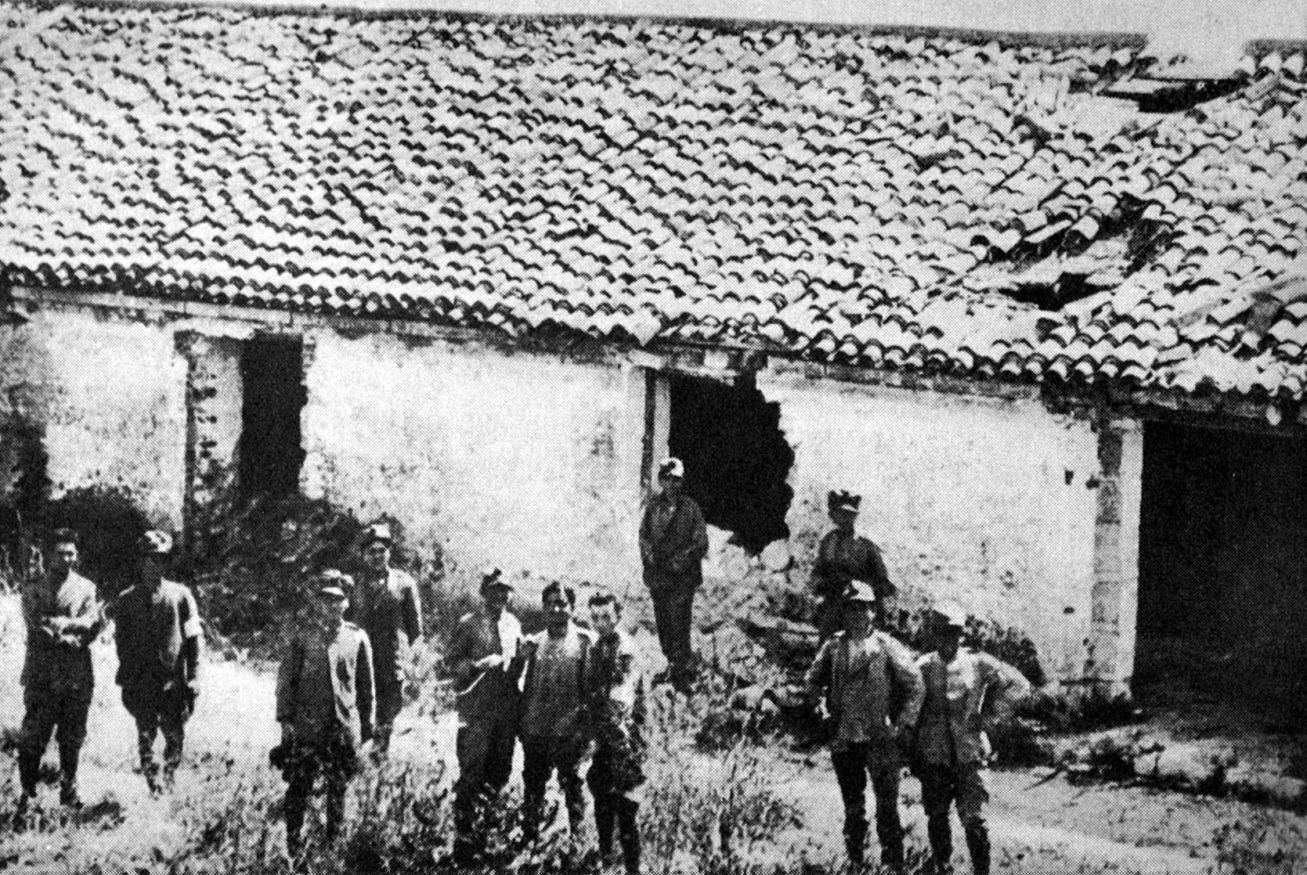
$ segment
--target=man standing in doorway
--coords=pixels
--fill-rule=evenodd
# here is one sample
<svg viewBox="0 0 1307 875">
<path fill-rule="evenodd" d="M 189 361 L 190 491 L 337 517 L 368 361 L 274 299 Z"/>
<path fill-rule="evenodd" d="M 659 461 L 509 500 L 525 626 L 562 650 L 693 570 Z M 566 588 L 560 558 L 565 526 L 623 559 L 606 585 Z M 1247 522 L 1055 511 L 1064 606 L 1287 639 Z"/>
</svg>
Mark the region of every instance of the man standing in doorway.
<svg viewBox="0 0 1307 875">
<path fill-rule="evenodd" d="M 276 693 L 276 717 L 282 728 L 281 752 L 287 784 L 284 806 L 288 856 L 297 861 L 303 850 L 302 825 L 315 778 L 321 772 L 326 786 L 326 837 L 329 844 L 338 836 L 343 819 L 346 786 L 357 767 L 361 749 L 371 738 L 375 715 L 371 648 L 366 634 L 357 626 L 344 620 L 352 579 L 336 570 L 327 570 L 319 578 L 319 587 L 309 620 L 292 639 L 279 669 Z"/>
<path fill-rule="evenodd" d="M 691 640 L 694 593 L 702 583 L 702 561 L 709 550 L 705 522 L 697 502 L 683 494 L 684 464 L 675 457 L 665 460 L 659 467 L 659 492 L 647 503 L 640 530 L 640 544 L 644 581 L 650 591 L 661 648 L 668 662 L 668 677 L 677 689 L 687 693 L 694 678 L 694 657 Z"/>
<path fill-rule="evenodd" d="M 526 662 L 523 693 L 523 716 L 520 731 L 524 753 L 523 783 L 524 787 L 524 839 L 531 842 L 538 836 L 547 782 L 555 770 L 564 796 L 572 841 L 578 838 L 585 810 L 584 785 L 580 772 L 589 739 L 589 727 L 585 712 L 585 677 L 594 634 L 573 622 L 575 594 L 555 580 L 544 588 L 542 598 L 546 629 L 525 639 Z"/>
<path fill-rule="evenodd" d="M 841 628 L 843 594 L 851 582 L 857 581 L 871 586 L 881 611 L 885 611 L 887 601 L 895 592 L 878 547 L 868 539 L 856 534 L 855 525 L 860 509 L 861 497 L 845 491 L 828 493 L 828 513 L 835 527 L 821 539 L 811 574 L 810 586 L 818 600 L 815 619 L 820 642 L 826 641 Z"/>
<path fill-rule="evenodd" d="M 805 678 L 809 696 L 815 701 L 823 701 L 832 726 L 831 757 L 844 808 L 844 834 L 850 866 L 859 867 L 863 864 L 867 827 L 865 791 L 869 775 L 875 799 L 875 814 L 882 864 L 894 873 L 902 872 L 904 864 L 904 833 L 898 809 L 902 746 L 909 742 L 925 693 L 912 650 L 874 627 L 875 595 L 869 586 L 854 581 L 844 596 L 843 628 L 823 644 Z M 890 714 L 891 702 L 903 702 L 897 714 Z"/>
<path fill-rule="evenodd" d="M 416 583 L 407 572 L 389 567 L 394 541 L 389 524 L 377 521 L 366 528 L 360 541 L 361 567 L 358 580 L 350 592 L 347 619 L 361 628 L 368 636 L 373 652 L 376 687 L 376 726 L 374 751 L 379 757 L 387 753 L 395 719 L 402 707 L 405 670 L 402 656 L 407 648 L 414 646 L 422 634 L 420 601 Z"/>
<path fill-rule="evenodd" d="M 119 666 L 116 681 L 121 686 L 124 705 L 136 722 L 140 765 L 152 792 L 171 786 L 182 756 L 185 724 L 192 713 L 199 690 L 198 669 L 202 644 L 201 621 L 194 596 L 187 586 L 163 578 L 163 567 L 172 548 L 172 537 L 164 531 L 146 531 L 140 542 L 141 563 L 140 582 L 120 594 L 115 614 L 117 626 L 116 638 Z M 153 744 L 160 731 L 165 741 L 162 786 L 154 759 Z"/>
<path fill-rule="evenodd" d="M 935 650 L 918 660 L 925 686 L 925 697 L 916 731 L 915 771 L 919 774 L 935 873 L 951 872 L 952 840 L 949 808 L 956 805 L 975 875 L 988 875 L 990 868 L 990 843 L 982 808 L 988 797 L 983 774 L 990 752 L 986 729 L 1002 723 L 1014 702 L 1028 694 L 1030 686 L 1023 676 L 1014 668 L 989 655 L 959 647 L 967 615 L 958 605 L 946 604 L 933 611 L 932 622 Z"/>
<path fill-rule="evenodd" d="M 486 803 L 503 789 L 511 774 L 519 714 L 522 637 L 520 622 L 508 609 L 512 588 L 497 567 L 483 571 L 480 586 L 482 607 L 461 617 L 448 645 L 447 666 L 454 683 L 459 724 L 455 749 L 460 773 L 455 786 L 454 816 L 455 824 L 454 863 L 461 865 L 471 865 L 484 850 L 484 833 L 478 821 L 486 812 Z"/>
<path fill-rule="evenodd" d="M 24 687 L 25 716 L 22 723 L 18 751 L 21 792 L 19 814 L 24 813 L 37 791 L 41 757 L 52 733 L 56 731 L 60 763 L 60 798 L 63 805 L 78 808 L 77 775 L 80 750 L 85 739 L 87 719 L 94 686 L 93 670 L 89 646 L 103 626 L 103 612 L 94 583 L 74 571 L 78 558 L 78 536 L 69 529 L 58 529 L 52 537 L 47 572 L 22 590 L 22 604 L 27 634 L 26 657 L 19 683 Z"/>
</svg>

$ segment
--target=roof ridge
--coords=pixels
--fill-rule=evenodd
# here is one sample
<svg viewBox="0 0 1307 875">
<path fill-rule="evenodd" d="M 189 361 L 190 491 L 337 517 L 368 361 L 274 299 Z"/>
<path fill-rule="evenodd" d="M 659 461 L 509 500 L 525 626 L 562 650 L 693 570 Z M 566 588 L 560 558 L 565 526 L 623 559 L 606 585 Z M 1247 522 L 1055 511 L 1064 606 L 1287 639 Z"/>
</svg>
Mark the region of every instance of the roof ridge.
<svg viewBox="0 0 1307 875">
<path fill-rule="evenodd" d="M 696 27 L 724 32 L 785 28 L 822 33 L 878 34 L 960 40 L 979 43 L 997 42 L 1004 46 L 1141 48 L 1148 40 L 1144 33 L 1120 31 L 1083 31 L 1071 32 L 996 30 L 938 25 L 835 22 L 756 18 L 696 17 L 649 13 L 492 12 L 431 7 L 419 5 L 375 8 L 347 4 L 335 5 L 288 2 L 258 3 L 251 0 L 67 0 L 61 3 L 48 0 L 0 0 L 5 5 L 50 8 L 62 5 L 77 8 L 167 10 L 221 10 L 248 13 L 253 17 L 291 15 L 307 18 L 346 18 L 363 21 L 378 21 L 413 18 L 443 18 L 456 21 L 536 21 L 568 23 L 593 22 L 629 23 L 645 22 Z M 1286 43 L 1291 41 L 1256 40 L 1260 43 Z M 1306 39 L 1300 45 L 1307 48 Z"/>
</svg>

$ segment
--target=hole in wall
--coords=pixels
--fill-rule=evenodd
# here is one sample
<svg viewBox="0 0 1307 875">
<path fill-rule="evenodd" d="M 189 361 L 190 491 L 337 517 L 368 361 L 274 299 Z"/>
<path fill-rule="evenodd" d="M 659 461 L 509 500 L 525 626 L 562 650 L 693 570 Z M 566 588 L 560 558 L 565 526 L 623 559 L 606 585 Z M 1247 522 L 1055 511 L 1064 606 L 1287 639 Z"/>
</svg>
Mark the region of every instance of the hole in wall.
<svg viewBox="0 0 1307 875">
<path fill-rule="evenodd" d="M 786 481 L 795 456 L 780 428 L 780 404 L 766 401 L 750 376 L 741 376 L 732 384 L 674 374 L 669 378 L 670 416 L 668 442 L 671 455 L 681 458 L 686 468 L 686 491 L 700 504 L 707 522 L 732 533 L 732 541 L 754 555 L 772 541 L 789 536 L 785 518 L 794 493 Z"/>
</svg>

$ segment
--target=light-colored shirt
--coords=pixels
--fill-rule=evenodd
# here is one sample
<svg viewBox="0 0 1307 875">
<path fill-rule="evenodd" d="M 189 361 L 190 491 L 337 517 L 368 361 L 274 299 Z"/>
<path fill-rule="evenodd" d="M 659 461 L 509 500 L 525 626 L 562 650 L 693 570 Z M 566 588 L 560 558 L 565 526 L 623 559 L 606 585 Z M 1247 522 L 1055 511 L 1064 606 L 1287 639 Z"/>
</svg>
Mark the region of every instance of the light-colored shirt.
<svg viewBox="0 0 1307 875">
<path fill-rule="evenodd" d="M 925 697 L 917 730 L 917 749 L 922 760 L 933 765 L 949 766 L 983 762 L 985 746 L 980 734 L 1004 716 L 1014 702 L 1028 693 L 1030 685 L 1016 669 L 988 654 L 961 649 L 951 662 L 945 662 L 938 652 L 925 655 L 919 661 L 925 687 Z"/>
</svg>

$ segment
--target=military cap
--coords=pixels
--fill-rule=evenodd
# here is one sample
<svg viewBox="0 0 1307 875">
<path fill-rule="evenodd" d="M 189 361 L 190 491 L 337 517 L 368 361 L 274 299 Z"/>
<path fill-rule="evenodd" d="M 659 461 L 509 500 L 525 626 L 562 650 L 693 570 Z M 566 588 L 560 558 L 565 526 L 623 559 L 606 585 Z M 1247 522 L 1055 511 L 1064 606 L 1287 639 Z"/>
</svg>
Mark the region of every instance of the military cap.
<svg viewBox="0 0 1307 875">
<path fill-rule="evenodd" d="M 877 600 L 874 590 L 867 584 L 857 581 L 853 581 L 848 585 L 843 594 L 843 599 L 845 604 L 861 603 L 874 604 Z"/>
<path fill-rule="evenodd" d="M 394 539 L 390 524 L 383 521 L 377 521 L 365 527 L 359 541 L 359 546 L 361 550 L 376 542 L 381 542 L 390 547 L 394 547 Z"/>
<path fill-rule="evenodd" d="M 317 594 L 322 597 L 341 599 L 347 599 L 349 590 L 353 585 L 353 579 L 348 575 L 334 569 L 330 569 L 321 573 L 318 577 L 318 587 Z"/>
<path fill-rule="evenodd" d="M 668 457 L 659 465 L 659 477 L 675 477 L 684 478 L 684 464 L 679 458 L 673 457 Z"/>
<path fill-rule="evenodd" d="M 829 511 L 841 510 L 858 513 L 860 509 L 861 496 L 852 494 L 845 490 L 835 491 L 828 492 L 827 501 Z"/>
<path fill-rule="evenodd" d="M 173 539 L 168 533 L 160 530 L 149 530 L 144 533 L 138 543 L 139 552 L 143 555 L 166 555 L 171 552 L 173 545 Z"/>
<path fill-rule="evenodd" d="M 512 584 L 504 578 L 502 570 L 499 567 L 489 566 L 482 570 L 481 575 L 480 589 L 484 591 L 492 587 L 499 586 L 511 590 L 514 588 Z"/>
<path fill-rule="evenodd" d="M 945 601 L 934 606 L 931 610 L 935 622 L 943 625 L 960 628 L 965 627 L 968 617 L 968 612 L 957 603 L 952 601 Z"/>
</svg>

